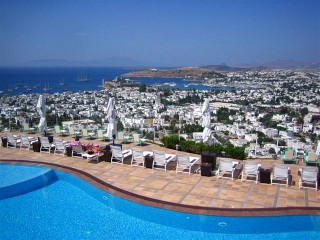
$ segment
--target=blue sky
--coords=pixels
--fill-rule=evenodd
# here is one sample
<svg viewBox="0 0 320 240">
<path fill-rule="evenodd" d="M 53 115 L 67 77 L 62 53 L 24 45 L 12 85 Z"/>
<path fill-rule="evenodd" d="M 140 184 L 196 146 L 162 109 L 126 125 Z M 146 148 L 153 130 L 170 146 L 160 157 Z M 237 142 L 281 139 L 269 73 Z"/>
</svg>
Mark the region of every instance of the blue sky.
<svg viewBox="0 0 320 240">
<path fill-rule="evenodd" d="M 114 58 L 124 58 L 132 59 L 137 65 L 158 66 L 178 66 L 203 65 L 225 63 L 232 65 L 237 65 L 243 63 L 263 62 L 284 59 L 290 59 L 307 62 L 320 62 L 320 0 L 192 0 L 164 0 L 158 1 L 154 0 L 116 0 L 112 1 L 84 0 L 0 0 L 0 66 L 8 66 L 39 59 L 57 59 L 82 62 Z"/>
</svg>

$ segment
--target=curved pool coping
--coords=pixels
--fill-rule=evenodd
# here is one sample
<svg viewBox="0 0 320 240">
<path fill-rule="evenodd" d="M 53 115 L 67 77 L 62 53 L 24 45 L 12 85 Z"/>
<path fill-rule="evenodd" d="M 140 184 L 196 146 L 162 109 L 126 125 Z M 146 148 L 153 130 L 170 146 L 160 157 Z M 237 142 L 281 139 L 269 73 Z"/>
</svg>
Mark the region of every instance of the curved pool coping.
<svg viewBox="0 0 320 240">
<path fill-rule="evenodd" d="M 98 178 L 84 171 L 74 168 L 50 162 L 43 162 L 32 160 L 2 160 L 0 162 L 5 163 L 19 164 L 38 165 L 47 167 L 69 173 L 76 176 L 98 188 L 109 193 L 130 201 L 154 207 L 170 210 L 188 213 L 207 215 L 224 216 L 239 216 L 237 217 L 246 216 L 274 216 L 297 215 L 320 215 L 320 207 L 289 207 L 267 208 L 220 208 L 199 206 L 176 203 L 160 200 L 136 194 L 122 189 L 105 182 Z"/>
</svg>

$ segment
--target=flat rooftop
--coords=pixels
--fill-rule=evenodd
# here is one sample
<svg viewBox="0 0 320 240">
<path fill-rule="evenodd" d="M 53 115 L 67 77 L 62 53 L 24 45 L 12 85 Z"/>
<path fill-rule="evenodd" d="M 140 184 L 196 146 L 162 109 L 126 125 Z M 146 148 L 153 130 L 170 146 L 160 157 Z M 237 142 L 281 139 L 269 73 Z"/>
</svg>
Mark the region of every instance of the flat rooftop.
<svg viewBox="0 0 320 240">
<path fill-rule="evenodd" d="M 238 210 L 240 215 L 277 215 L 282 211 L 291 214 L 301 214 L 305 213 L 320 214 L 320 191 L 309 188 L 298 189 L 298 170 L 303 166 L 302 159 L 296 164 L 289 164 L 291 177 L 291 184 L 287 189 L 285 185 L 273 185 L 248 181 L 241 182 L 240 176 L 232 182 L 232 179 L 201 176 L 198 172 L 190 175 L 183 173 L 176 174 L 173 164 L 167 171 L 155 170 L 137 167 L 131 167 L 129 159 L 122 165 L 103 161 L 97 162 L 93 160 L 89 162 L 83 159 L 37 152 L 0 147 L 0 163 L 19 162 L 46 166 L 69 172 L 76 175 L 98 187 L 116 195 L 138 202 L 165 208 L 190 212 L 210 214 L 233 215 L 232 211 Z M 130 143 L 122 145 L 124 149 L 137 148 L 145 151 L 160 150 L 175 154 L 189 154 L 165 148 L 155 144 L 147 143 L 142 146 Z M 281 163 L 281 160 L 263 159 L 256 159 L 262 163 L 262 168 L 271 168 L 274 163 Z M 106 145 L 111 143 L 98 140 L 90 140 L 80 139 L 83 144 L 89 142 L 101 145 Z M 74 139 L 71 137 L 62 137 L 66 141 Z M 198 155 L 192 154 L 190 155 L 201 157 Z M 200 167 L 200 161 L 196 164 Z M 33 134 L 28 136 L 37 136 Z"/>
</svg>

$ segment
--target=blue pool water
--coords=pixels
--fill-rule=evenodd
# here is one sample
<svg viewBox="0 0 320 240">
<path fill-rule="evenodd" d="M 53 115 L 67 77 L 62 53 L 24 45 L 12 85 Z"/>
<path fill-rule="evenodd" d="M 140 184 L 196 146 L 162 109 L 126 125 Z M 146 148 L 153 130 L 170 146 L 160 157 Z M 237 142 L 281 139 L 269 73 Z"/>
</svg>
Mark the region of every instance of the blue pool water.
<svg viewBox="0 0 320 240">
<path fill-rule="evenodd" d="M 54 170 L 55 175 L 45 181 L 45 187 L 39 188 L 29 192 L 0 200 L 0 239 L 120 239 L 124 238 L 131 239 L 262 239 L 286 239 L 290 238 L 303 239 L 319 239 L 320 229 L 320 216 L 292 216 L 270 217 L 223 217 L 188 214 L 150 207 L 124 200 L 93 187 L 84 181 L 68 174 Z M 12 172 L 16 172 L 16 168 L 26 173 L 32 168 L 19 165 L 12 165 L 0 164 L 0 173 L 3 168 L 12 168 Z M 41 168 L 37 167 L 30 172 L 38 171 L 41 176 Z M 1 182 L 5 181 L 4 177 L 0 175 Z"/>
<path fill-rule="evenodd" d="M 48 169 L 41 167 L 22 165 L 14 165 L 14 172 L 13 170 L 13 166 L 11 165 L 4 164 L 2 165 L 1 166 L 1 175 L 0 188 L 1 188 L 8 185 L 12 185 L 21 182 L 25 181 L 27 179 L 31 178 L 36 175 L 41 175 L 45 172 L 49 170 Z"/>
</svg>

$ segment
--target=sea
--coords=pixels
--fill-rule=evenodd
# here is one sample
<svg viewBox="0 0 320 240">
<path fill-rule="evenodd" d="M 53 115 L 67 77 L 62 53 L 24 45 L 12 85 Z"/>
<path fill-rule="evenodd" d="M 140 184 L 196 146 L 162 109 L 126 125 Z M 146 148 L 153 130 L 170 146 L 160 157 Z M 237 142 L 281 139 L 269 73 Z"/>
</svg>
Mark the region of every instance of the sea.
<svg viewBox="0 0 320 240">
<path fill-rule="evenodd" d="M 112 80 L 117 77 L 121 77 L 125 80 L 130 80 L 144 83 L 147 85 L 157 85 L 164 88 L 172 88 L 190 90 L 209 90 L 213 89 L 218 90 L 230 90 L 234 88 L 223 86 L 213 87 L 202 85 L 201 82 L 190 81 L 183 78 L 168 78 L 134 77 L 130 78 L 122 77 L 123 74 L 136 70 L 135 68 L 115 67 L 2 67 L 0 70 L 0 95 L 5 95 L 14 96 L 24 94 L 31 94 L 36 93 L 40 94 L 45 93 L 60 93 L 68 91 L 72 92 L 95 91 L 101 90 L 102 80 Z"/>
</svg>

